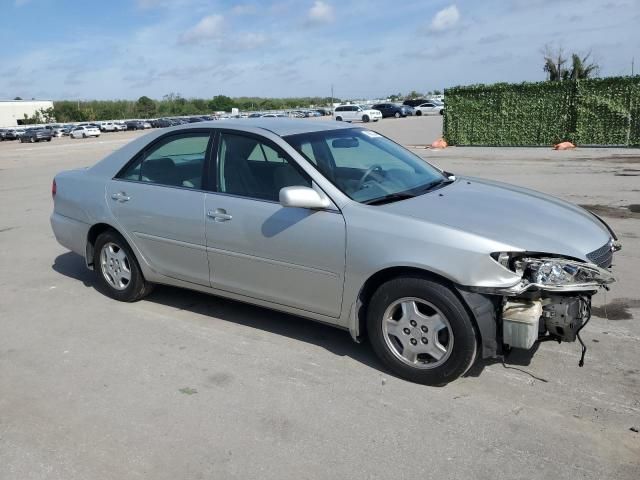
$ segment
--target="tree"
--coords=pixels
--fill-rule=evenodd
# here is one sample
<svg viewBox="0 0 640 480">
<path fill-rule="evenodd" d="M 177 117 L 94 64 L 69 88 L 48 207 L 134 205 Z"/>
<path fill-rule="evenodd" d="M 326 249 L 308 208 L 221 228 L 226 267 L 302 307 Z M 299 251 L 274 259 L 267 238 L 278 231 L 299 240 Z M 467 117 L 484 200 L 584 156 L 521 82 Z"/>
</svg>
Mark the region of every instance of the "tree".
<svg viewBox="0 0 640 480">
<path fill-rule="evenodd" d="M 414 90 L 415 91 L 411 91 L 407 96 L 407 98 L 412 99 L 414 99 L 422 97 L 422 94 Z"/>
<path fill-rule="evenodd" d="M 136 112 L 143 117 L 147 118 L 151 116 L 155 113 L 156 107 L 155 102 L 150 98 L 146 96 L 141 96 L 136 103 Z"/>
<path fill-rule="evenodd" d="M 582 57 L 576 53 L 572 53 L 571 58 L 571 65 L 568 69 L 566 65 L 569 59 L 565 56 L 563 47 L 559 47 L 555 50 L 548 46 L 544 49 L 544 63 L 543 70 L 547 72 L 549 81 L 579 80 L 590 78 L 598 74 L 599 66 L 595 63 L 590 63 L 591 51 Z"/>
<path fill-rule="evenodd" d="M 433 92 L 434 95 L 442 95 L 442 91 L 438 89 L 435 89 Z"/>
<path fill-rule="evenodd" d="M 235 105 L 234 101 L 230 97 L 223 95 L 218 95 L 208 102 L 208 107 L 213 111 L 230 111 Z"/>
<path fill-rule="evenodd" d="M 17 101 L 23 100 L 22 99 L 22 98 L 18 96 L 17 96 L 13 99 Z"/>
<path fill-rule="evenodd" d="M 572 65 L 569 77 L 572 80 L 577 80 L 590 78 L 597 75 L 599 71 L 599 66 L 595 63 L 589 63 L 589 57 L 591 56 L 591 52 L 588 52 L 585 56 L 581 58 L 580 56 L 574 53 L 572 55 Z"/>
</svg>

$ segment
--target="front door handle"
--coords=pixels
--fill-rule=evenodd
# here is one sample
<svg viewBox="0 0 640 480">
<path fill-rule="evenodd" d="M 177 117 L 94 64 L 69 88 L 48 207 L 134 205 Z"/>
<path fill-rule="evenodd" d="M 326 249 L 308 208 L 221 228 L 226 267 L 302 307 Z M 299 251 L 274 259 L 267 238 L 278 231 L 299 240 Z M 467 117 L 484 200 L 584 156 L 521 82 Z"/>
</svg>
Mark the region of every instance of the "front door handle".
<svg viewBox="0 0 640 480">
<path fill-rule="evenodd" d="M 220 222 L 228 221 L 232 219 L 232 215 L 227 214 L 225 209 L 216 209 L 215 210 L 211 210 L 207 212 L 207 216 L 211 218 L 215 221 Z"/>
<path fill-rule="evenodd" d="M 111 196 L 112 199 L 121 202 L 126 202 L 128 201 L 132 198 L 124 193 L 126 192 L 116 192 L 118 193 L 113 193 Z"/>
</svg>

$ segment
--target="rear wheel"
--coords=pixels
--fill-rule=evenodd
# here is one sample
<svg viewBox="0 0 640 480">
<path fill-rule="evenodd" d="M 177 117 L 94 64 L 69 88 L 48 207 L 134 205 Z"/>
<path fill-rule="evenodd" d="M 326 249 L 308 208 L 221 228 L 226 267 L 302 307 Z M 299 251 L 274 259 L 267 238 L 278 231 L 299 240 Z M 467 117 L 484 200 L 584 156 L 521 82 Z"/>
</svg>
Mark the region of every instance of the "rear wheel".
<svg viewBox="0 0 640 480">
<path fill-rule="evenodd" d="M 415 382 L 430 385 L 442 385 L 454 380 L 465 373 L 471 366 L 476 358 L 477 342 L 476 332 L 470 317 L 460 300 L 449 288 L 437 282 L 425 278 L 411 277 L 401 277 L 389 281 L 380 286 L 371 299 L 368 307 L 367 324 L 370 341 L 375 352 L 390 370 L 402 377 Z"/>
<path fill-rule="evenodd" d="M 99 283 L 108 296 L 123 302 L 131 302 L 139 300 L 151 292 L 153 285 L 145 280 L 135 257 L 130 247 L 121 235 L 114 231 L 106 231 L 98 236 L 95 243 L 93 264 L 98 276 Z"/>
<path fill-rule="evenodd" d="M 440 116 L 441 115 L 444 115 L 444 110 L 443 109 L 439 111 Z"/>
</svg>

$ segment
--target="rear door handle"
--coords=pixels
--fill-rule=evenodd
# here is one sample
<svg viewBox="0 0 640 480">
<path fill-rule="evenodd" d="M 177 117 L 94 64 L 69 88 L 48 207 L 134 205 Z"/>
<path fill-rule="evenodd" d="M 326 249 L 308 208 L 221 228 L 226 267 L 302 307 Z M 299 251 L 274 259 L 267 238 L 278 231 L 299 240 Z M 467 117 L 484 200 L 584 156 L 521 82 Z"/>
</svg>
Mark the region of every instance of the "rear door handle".
<svg viewBox="0 0 640 480">
<path fill-rule="evenodd" d="M 215 221 L 220 222 L 228 221 L 232 219 L 232 215 L 227 214 L 225 209 L 217 209 L 215 210 L 211 210 L 207 212 L 207 216 L 211 218 Z"/>
<path fill-rule="evenodd" d="M 126 202 L 128 201 L 132 198 L 124 193 L 126 192 L 116 192 L 118 193 L 113 193 L 111 196 L 112 199 L 121 202 Z"/>
</svg>

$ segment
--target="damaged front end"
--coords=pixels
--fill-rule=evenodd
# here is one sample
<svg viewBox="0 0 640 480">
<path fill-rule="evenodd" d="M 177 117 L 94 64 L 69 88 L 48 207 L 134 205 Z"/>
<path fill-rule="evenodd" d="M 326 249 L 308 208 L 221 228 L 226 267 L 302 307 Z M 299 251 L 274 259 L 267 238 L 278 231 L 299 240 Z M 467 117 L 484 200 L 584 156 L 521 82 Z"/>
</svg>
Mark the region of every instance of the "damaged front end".
<svg viewBox="0 0 640 480">
<path fill-rule="evenodd" d="M 579 366 L 583 365 L 586 348 L 580 337 L 580 331 L 590 319 L 591 311 L 591 297 L 602 288 L 608 289 L 608 285 L 616 280 L 609 271 L 614 251 L 621 249 L 619 243 L 613 239 L 607 245 L 609 254 L 603 256 L 601 251 L 598 264 L 588 263 L 573 259 L 545 254 L 534 254 L 527 252 L 501 252 L 492 254 L 493 259 L 504 267 L 521 276 L 520 282 L 508 288 L 474 289 L 478 293 L 488 294 L 503 297 L 497 313 L 498 329 L 498 342 L 502 344 L 503 351 L 507 351 L 511 348 L 530 349 L 537 342 L 552 340 L 570 342 L 578 340 L 582 347 L 582 354 Z"/>
</svg>

